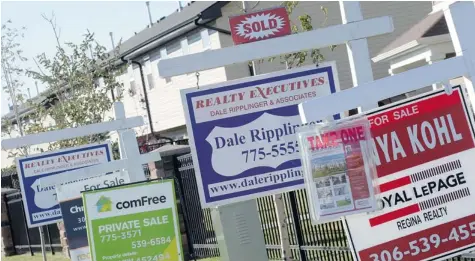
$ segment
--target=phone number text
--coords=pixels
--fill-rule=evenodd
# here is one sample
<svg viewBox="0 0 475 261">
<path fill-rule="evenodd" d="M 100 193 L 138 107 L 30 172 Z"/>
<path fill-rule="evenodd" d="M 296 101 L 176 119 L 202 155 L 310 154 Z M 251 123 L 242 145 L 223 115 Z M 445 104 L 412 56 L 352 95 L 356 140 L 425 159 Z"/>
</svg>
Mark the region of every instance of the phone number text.
<svg viewBox="0 0 475 261">
<path fill-rule="evenodd" d="M 277 157 L 291 154 L 300 152 L 297 141 L 286 142 L 272 145 L 272 147 L 262 147 L 255 149 L 245 150 L 241 152 L 245 159 L 245 162 L 260 160 L 264 160 L 268 157 Z"/>
</svg>

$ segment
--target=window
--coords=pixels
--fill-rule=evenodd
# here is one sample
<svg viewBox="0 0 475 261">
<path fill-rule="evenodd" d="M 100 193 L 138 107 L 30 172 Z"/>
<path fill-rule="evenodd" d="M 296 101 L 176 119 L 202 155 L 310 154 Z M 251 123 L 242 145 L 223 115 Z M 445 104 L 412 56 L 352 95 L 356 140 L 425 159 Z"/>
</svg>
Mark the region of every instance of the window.
<svg viewBox="0 0 475 261">
<path fill-rule="evenodd" d="M 151 73 L 147 75 L 147 79 L 148 85 L 150 90 L 154 88 L 154 81 L 153 76 Z"/>
<path fill-rule="evenodd" d="M 95 80 L 94 78 L 94 86 L 95 88 L 99 88 L 101 85 L 101 79 L 96 78 Z"/>
<path fill-rule="evenodd" d="M 192 45 L 192 44 L 196 43 L 201 40 L 201 32 L 197 32 L 191 35 L 187 36 L 187 39 L 188 45 Z"/>
<path fill-rule="evenodd" d="M 208 34 L 211 35 L 217 32 L 217 31 L 212 29 L 208 29 Z M 215 27 L 216 27 L 216 22 L 214 22 L 210 24 L 210 26 Z"/>
<path fill-rule="evenodd" d="M 178 51 L 181 49 L 181 45 L 180 41 L 177 41 L 177 42 L 170 45 L 166 47 L 167 56 L 168 55 L 169 55 Z"/>
<path fill-rule="evenodd" d="M 168 84 L 172 82 L 172 78 L 170 77 L 166 77 L 164 78 L 166 83 L 167 84 Z M 157 64 L 157 71 L 158 69 L 158 62 Z"/>
<path fill-rule="evenodd" d="M 210 37 L 211 33 L 210 30 L 203 30 L 201 33 L 203 48 L 204 49 L 211 48 L 211 44 Z"/>
<path fill-rule="evenodd" d="M 123 94 L 124 85 L 122 81 L 121 81 L 116 88 L 116 94 L 121 97 Z"/>
<path fill-rule="evenodd" d="M 130 96 L 132 97 L 135 96 L 136 92 L 136 85 L 134 80 L 131 80 L 130 83 L 130 87 L 128 91 Z"/>
</svg>

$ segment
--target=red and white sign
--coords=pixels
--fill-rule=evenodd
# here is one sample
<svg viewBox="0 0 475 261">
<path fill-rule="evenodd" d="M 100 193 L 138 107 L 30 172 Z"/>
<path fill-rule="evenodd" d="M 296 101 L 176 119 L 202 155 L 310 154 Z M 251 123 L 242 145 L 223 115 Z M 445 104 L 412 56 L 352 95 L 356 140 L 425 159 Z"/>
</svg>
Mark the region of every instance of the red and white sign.
<svg viewBox="0 0 475 261">
<path fill-rule="evenodd" d="M 345 222 L 351 245 L 358 261 L 398 261 L 443 260 L 475 248 L 475 135 L 472 117 L 459 85 L 450 96 L 441 91 L 411 99 L 387 108 L 368 113 L 373 139 L 372 144 L 377 166 L 378 182 L 380 186 L 380 204 L 381 210 L 371 214 L 348 216 Z"/>
<path fill-rule="evenodd" d="M 246 43 L 268 39 L 291 34 L 290 23 L 286 9 L 283 7 L 273 9 L 265 10 L 232 17 L 229 20 L 232 37 L 233 41 L 236 45 Z"/>
</svg>

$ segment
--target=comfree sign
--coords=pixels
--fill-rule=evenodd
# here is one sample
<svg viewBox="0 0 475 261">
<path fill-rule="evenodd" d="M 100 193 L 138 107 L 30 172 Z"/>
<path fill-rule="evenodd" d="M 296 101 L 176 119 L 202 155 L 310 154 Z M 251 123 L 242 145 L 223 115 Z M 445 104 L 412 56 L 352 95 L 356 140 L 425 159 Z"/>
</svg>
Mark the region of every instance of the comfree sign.
<svg viewBox="0 0 475 261">
<path fill-rule="evenodd" d="M 173 181 L 163 181 L 128 185 L 120 187 L 88 192 L 83 193 L 83 201 L 85 208 L 88 238 L 91 251 L 92 260 L 97 261 L 107 260 L 146 261 L 178 261 L 183 259 L 180 234 Z"/>
<path fill-rule="evenodd" d="M 121 172 L 119 173 L 114 173 L 98 177 L 95 177 L 63 185 L 56 185 L 56 189 L 66 233 L 71 259 L 73 261 L 86 261 L 91 260 L 87 236 L 85 216 L 81 194 L 82 191 L 86 191 L 122 185 L 130 182 L 127 172 Z"/>
<path fill-rule="evenodd" d="M 17 159 L 17 168 L 19 171 L 19 178 L 28 226 L 33 227 L 59 222 L 62 217 L 55 190 L 55 186 L 41 186 L 39 179 L 49 176 L 57 175 L 67 171 L 107 162 L 112 160 L 111 149 L 109 143 L 103 143 L 83 146 L 33 155 Z"/>
<path fill-rule="evenodd" d="M 182 95 L 188 132 L 190 136 L 192 153 L 202 206 L 207 207 L 235 202 L 291 190 L 303 187 L 299 148 L 295 131 L 302 123 L 299 116 L 298 104 L 307 100 L 339 91 L 337 72 L 335 62 L 320 65 L 320 67 L 312 66 L 289 70 L 211 85 L 199 90 L 193 89 L 182 90 Z"/>
<path fill-rule="evenodd" d="M 372 131 L 374 155 L 377 162 L 377 171 L 381 194 L 380 206 L 382 210 L 369 214 L 348 216 L 345 223 L 349 233 L 350 245 L 353 249 L 357 260 L 363 261 L 394 260 L 416 261 L 425 260 L 443 260 L 474 248 L 475 244 L 475 176 L 473 172 L 475 165 L 475 135 L 472 116 L 460 87 L 453 87 L 453 93 L 449 96 L 443 91 L 438 91 L 411 99 L 368 113 Z"/>
</svg>

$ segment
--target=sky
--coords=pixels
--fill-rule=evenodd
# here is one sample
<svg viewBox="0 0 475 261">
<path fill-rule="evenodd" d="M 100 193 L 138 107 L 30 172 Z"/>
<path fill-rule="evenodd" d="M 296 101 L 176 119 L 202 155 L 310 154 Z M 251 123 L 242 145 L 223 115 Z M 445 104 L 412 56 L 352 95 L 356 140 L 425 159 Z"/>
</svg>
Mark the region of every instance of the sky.
<svg viewBox="0 0 475 261">
<path fill-rule="evenodd" d="M 20 41 L 25 57 L 30 59 L 24 64 L 25 68 L 36 69 L 37 67 L 31 58 L 44 52 L 47 56 L 52 57 L 55 52 L 56 41 L 51 26 L 41 17 L 43 13 L 49 16 L 54 12 L 57 25 L 61 30 L 61 42 L 69 42 L 80 43 L 84 34 L 88 30 L 94 33 L 98 42 L 110 50 L 112 45 L 109 32 L 113 32 L 114 41 L 116 45 L 122 37 L 123 42 L 145 28 L 149 23 L 146 1 L 1 1 L 1 23 L 4 24 L 7 20 L 11 20 L 16 28 L 26 26 L 25 37 Z M 178 1 L 150 1 L 150 7 L 153 21 L 155 21 L 176 11 L 178 7 Z M 32 98 L 37 93 L 34 80 L 27 77 L 21 77 L 24 82 L 24 94 L 28 93 L 26 88 L 30 88 Z M 2 89 L 1 100 L 1 115 L 8 113 L 8 96 Z M 45 87 L 38 83 L 40 93 Z M 186 5 L 188 1 L 182 1 L 182 6 Z"/>
</svg>

